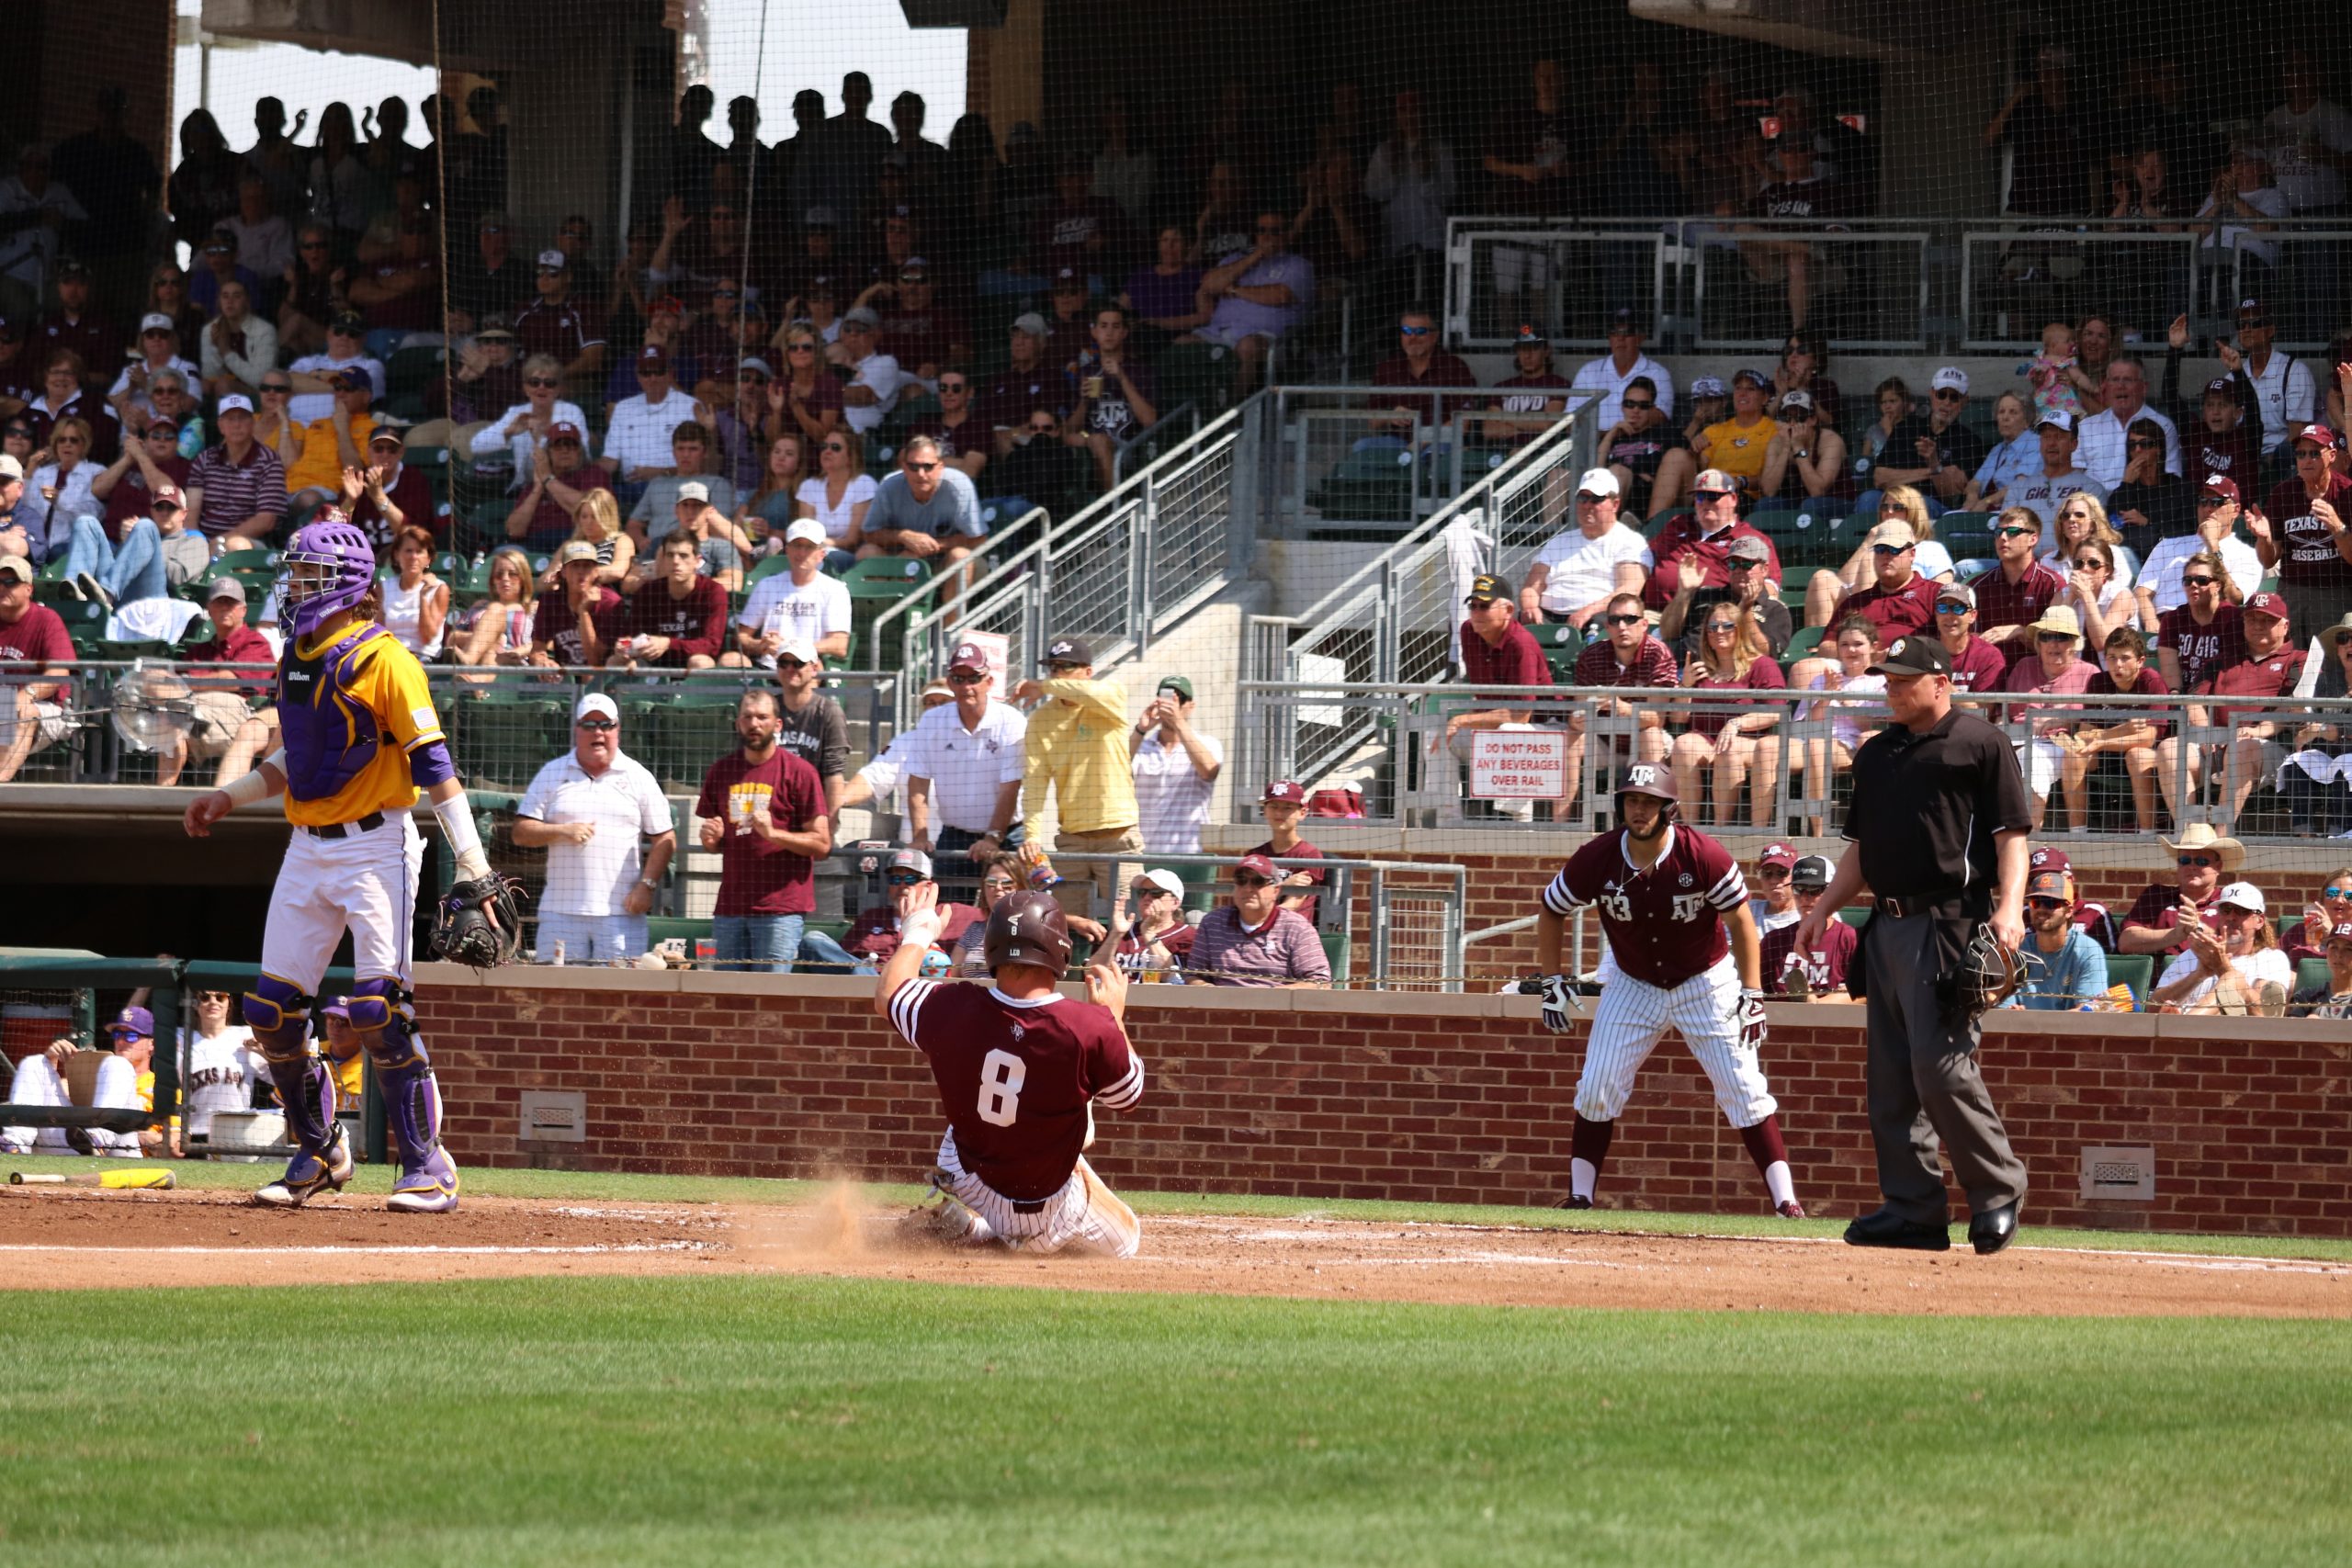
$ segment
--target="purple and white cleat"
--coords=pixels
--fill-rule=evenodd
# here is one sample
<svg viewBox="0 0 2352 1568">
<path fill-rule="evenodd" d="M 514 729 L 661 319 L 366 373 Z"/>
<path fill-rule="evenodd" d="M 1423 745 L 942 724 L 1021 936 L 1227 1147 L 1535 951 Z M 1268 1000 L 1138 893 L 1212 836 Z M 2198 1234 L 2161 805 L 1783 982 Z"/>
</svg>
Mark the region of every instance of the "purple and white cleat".
<svg viewBox="0 0 2352 1568">
<path fill-rule="evenodd" d="M 283 1176 L 255 1191 L 252 1200 L 254 1205 L 294 1209 L 322 1191 L 331 1194 L 344 1187 L 353 1177 L 355 1167 L 343 1130 L 337 1125 L 324 1152 L 317 1156 L 305 1151 L 296 1153 Z"/>
<path fill-rule="evenodd" d="M 398 1213 L 432 1213 L 450 1212 L 458 1207 L 458 1176 L 453 1161 L 437 1143 L 416 1168 L 401 1172 L 387 1202 L 387 1209 Z"/>
</svg>

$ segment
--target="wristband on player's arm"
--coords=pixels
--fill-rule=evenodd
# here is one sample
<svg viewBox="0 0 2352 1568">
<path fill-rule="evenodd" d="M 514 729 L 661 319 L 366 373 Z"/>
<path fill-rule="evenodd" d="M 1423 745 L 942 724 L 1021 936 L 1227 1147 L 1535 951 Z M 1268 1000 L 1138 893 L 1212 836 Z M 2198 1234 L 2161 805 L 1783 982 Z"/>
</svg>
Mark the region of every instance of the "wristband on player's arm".
<svg viewBox="0 0 2352 1568">
<path fill-rule="evenodd" d="M 282 780 L 285 775 L 285 754 L 282 748 L 266 758 L 251 771 L 242 775 L 220 791 L 228 796 L 233 809 L 268 798 L 277 792 L 268 782 L 268 772 L 274 769 Z"/>
</svg>

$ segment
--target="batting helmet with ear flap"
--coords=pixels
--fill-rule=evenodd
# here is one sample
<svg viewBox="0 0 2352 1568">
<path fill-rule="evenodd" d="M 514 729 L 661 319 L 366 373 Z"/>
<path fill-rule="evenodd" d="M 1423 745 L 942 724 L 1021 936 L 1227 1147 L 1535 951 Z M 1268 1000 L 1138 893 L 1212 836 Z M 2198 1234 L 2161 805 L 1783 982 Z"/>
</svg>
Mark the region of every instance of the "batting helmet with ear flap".
<svg viewBox="0 0 2352 1568">
<path fill-rule="evenodd" d="M 1007 964 L 1021 963 L 1046 968 L 1058 976 L 1066 970 L 1073 945 L 1066 918 L 1057 902 L 1048 893 L 1020 891 L 1004 897 L 990 912 L 984 937 L 984 964 L 992 976 Z"/>
<path fill-rule="evenodd" d="M 1638 763 L 1627 768 L 1616 789 L 1616 807 L 1619 819 L 1623 819 L 1624 797 L 1630 795 L 1648 795 L 1661 802 L 1661 816 L 1671 821 L 1678 813 L 1678 797 L 1671 771 L 1664 764 Z"/>
</svg>

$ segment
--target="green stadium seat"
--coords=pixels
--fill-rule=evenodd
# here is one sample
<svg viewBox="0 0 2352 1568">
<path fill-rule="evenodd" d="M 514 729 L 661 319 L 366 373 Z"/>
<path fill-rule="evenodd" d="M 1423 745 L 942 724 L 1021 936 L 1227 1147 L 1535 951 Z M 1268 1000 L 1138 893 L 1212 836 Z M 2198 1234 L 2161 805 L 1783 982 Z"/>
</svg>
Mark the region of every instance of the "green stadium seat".
<svg viewBox="0 0 2352 1568">
<path fill-rule="evenodd" d="M 1568 684 L 1576 663 L 1587 645 L 1587 640 L 1583 632 L 1566 623 L 1547 623 L 1529 629 L 1537 645 L 1543 649 L 1555 683 Z"/>
<path fill-rule="evenodd" d="M 1154 365 L 1160 408 L 1172 410 L 1189 401 L 1199 408 L 1204 420 L 1215 417 L 1232 402 L 1238 359 L 1221 345 L 1207 344 L 1180 344 L 1171 345 L 1162 352 Z"/>
<path fill-rule="evenodd" d="M 746 590 L 767 578 L 789 570 L 790 562 L 786 555 L 780 553 L 762 558 L 746 574 L 744 585 Z"/>
<path fill-rule="evenodd" d="M 570 702 L 553 686 L 547 693 L 513 686 L 496 685 L 464 690 L 447 704 L 447 713 L 455 763 L 468 786 L 518 791 L 526 788 L 540 765 L 569 748 Z"/>
<path fill-rule="evenodd" d="M 1871 908 L 1866 906 L 1855 906 L 1839 908 L 1838 918 L 1858 931 L 1867 925 L 1871 912 Z"/>
<path fill-rule="evenodd" d="M 1319 932 L 1320 942 L 1330 968 L 1332 982 L 1337 985 L 1346 980 L 1349 973 L 1350 951 L 1350 939 L 1347 932 Z"/>
<path fill-rule="evenodd" d="M 78 657 L 85 659 L 97 659 L 110 657 L 103 652 L 103 633 L 108 619 L 108 613 L 104 605 L 95 601 L 76 601 L 52 606 L 64 623 Z"/>
<path fill-rule="evenodd" d="M 623 702 L 624 724 L 647 739 L 645 752 L 633 750 L 671 793 L 697 793 L 709 764 L 738 745 L 733 714 L 746 683 L 739 678 L 718 681 L 684 683 L 650 697 L 626 697 Z"/>
<path fill-rule="evenodd" d="M 1813 626 L 1805 626 L 1795 630 L 1780 661 L 1785 673 L 1787 667 L 1803 658 L 1814 654 L 1818 645 L 1822 641 L 1826 628 Z"/>
<path fill-rule="evenodd" d="M 2154 972 L 2154 955 L 2111 953 L 2107 956 L 2106 964 L 2109 985 L 2122 984 L 2128 986 L 2135 1006 L 2143 1006 Z"/>
<path fill-rule="evenodd" d="M 2298 962 L 2294 984 L 2290 995 L 2316 987 L 2324 994 L 2331 988 L 2331 978 L 2327 960 L 2324 957 L 2307 957 Z"/>
<path fill-rule="evenodd" d="M 894 667 L 902 649 L 903 618 L 894 624 L 877 649 L 869 637 L 872 625 L 886 611 L 914 593 L 928 591 L 933 581 L 928 569 L 920 560 L 878 556 L 858 562 L 842 576 L 852 601 L 852 637 L 854 649 L 870 651 L 875 656 L 868 668 L 886 669 Z"/>
</svg>

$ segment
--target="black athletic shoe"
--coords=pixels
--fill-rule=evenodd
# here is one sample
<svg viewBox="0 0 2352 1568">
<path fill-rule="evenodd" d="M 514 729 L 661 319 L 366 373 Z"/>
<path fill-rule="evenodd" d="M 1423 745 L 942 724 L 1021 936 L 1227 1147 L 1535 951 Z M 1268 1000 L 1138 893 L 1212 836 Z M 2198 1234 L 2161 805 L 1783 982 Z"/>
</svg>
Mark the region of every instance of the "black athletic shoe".
<svg viewBox="0 0 2352 1568">
<path fill-rule="evenodd" d="M 1594 1206 L 1592 1199 L 1573 1194 L 1556 1205 L 1563 1210 L 1591 1210 Z"/>
<path fill-rule="evenodd" d="M 1941 1252 L 1951 1249 L 1949 1226 L 1911 1221 L 1884 1208 L 1852 1221 L 1843 1234 L 1846 1244 L 1858 1247 L 1891 1248 Z"/>
</svg>

